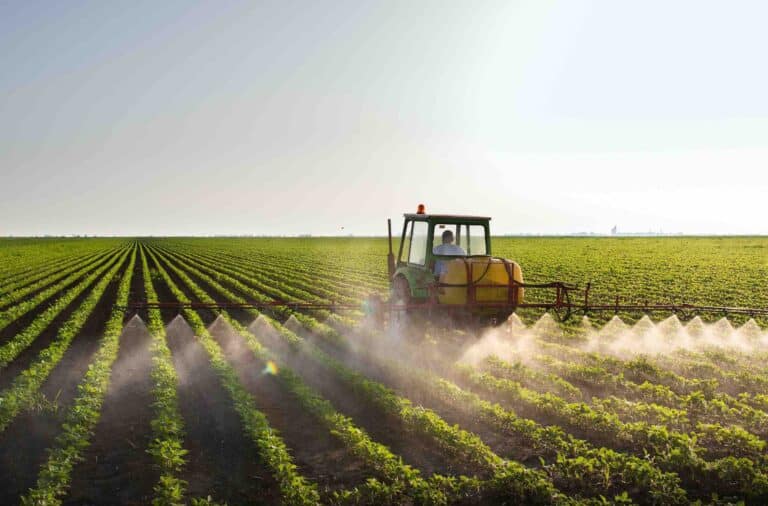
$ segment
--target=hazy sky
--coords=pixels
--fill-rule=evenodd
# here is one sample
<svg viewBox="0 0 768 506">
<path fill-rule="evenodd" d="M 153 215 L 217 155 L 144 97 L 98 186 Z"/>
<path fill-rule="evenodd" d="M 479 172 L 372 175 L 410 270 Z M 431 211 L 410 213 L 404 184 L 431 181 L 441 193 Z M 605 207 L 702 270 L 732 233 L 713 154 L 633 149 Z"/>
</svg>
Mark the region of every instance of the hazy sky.
<svg viewBox="0 0 768 506">
<path fill-rule="evenodd" d="M 768 233 L 766 194 L 768 190 L 768 1 L 548 1 L 216 2 L 0 1 L 0 234 L 383 234 L 387 216 L 396 220 L 423 201 L 429 211 L 493 215 L 492 229 L 498 233 L 606 232 L 617 223 L 620 230 L 702 233 Z"/>
</svg>

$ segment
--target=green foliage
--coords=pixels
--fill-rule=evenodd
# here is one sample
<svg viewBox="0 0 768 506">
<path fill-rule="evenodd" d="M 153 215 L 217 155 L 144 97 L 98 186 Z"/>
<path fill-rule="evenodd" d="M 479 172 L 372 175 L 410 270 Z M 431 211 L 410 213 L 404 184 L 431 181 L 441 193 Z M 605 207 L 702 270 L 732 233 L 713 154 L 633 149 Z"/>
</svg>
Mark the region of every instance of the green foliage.
<svg viewBox="0 0 768 506">
<path fill-rule="evenodd" d="M 196 312 L 185 311 L 246 432 L 273 473 L 285 504 L 444 504 L 448 503 L 517 504 L 739 503 L 765 503 L 768 499 L 768 367 L 768 354 L 715 349 L 684 350 L 663 355 L 619 356 L 582 350 L 583 335 L 573 326 L 563 334 L 535 338 L 536 351 L 526 356 L 490 357 L 475 367 L 433 364 L 423 368 L 362 354 L 349 338 L 381 339 L 376 333 L 357 327 L 363 312 L 278 307 L 263 317 L 288 347 L 261 341 L 225 312 L 221 312 L 258 360 L 279 362 L 277 380 L 315 421 L 318 429 L 328 431 L 369 468 L 366 482 L 327 494 L 302 476 L 283 441 L 260 412 Z M 0 395 L 0 431 L 22 411 L 54 414 L 64 422 L 33 489 L 21 499 L 23 504 L 58 504 L 92 435 L 117 351 L 119 325 L 115 311 L 71 406 L 43 397 L 39 390 L 130 253 L 130 269 L 121 276 L 117 302 L 127 300 L 132 268 L 138 253 L 147 301 L 157 301 L 156 286 L 166 286 L 177 300 L 225 301 L 272 300 L 357 304 L 371 292 L 387 295 L 382 239 L 175 239 L 142 240 L 137 247 L 125 241 L 0 240 L 0 329 L 33 312 L 32 322 L 0 346 L 0 369 L 10 364 L 76 297 L 88 296 L 58 329 L 56 339 Z M 520 262 L 529 281 L 593 282 L 594 300 L 640 300 L 768 306 L 768 296 L 762 286 L 768 272 L 764 238 L 676 238 L 654 239 L 496 238 L 493 252 Z M 153 504 L 217 504 L 212 497 L 189 498 L 182 475 L 186 462 L 183 420 L 178 409 L 176 376 L 159 310 L 150 310 L 148 325 L 152 334 L 153 417 L 148 451 L 160 472 Z M 407 431 L 428 441 L 445 456 L 477 470 L 478 476 L 424 475 L 373 438 L 304 382 L 302 371 L 285 367 L 290 353 L 304 353 L 325 375 L 349 387 L 361 401 L 398 420 Z M 495 437 L 512 438 L 525 465 L 493 450 Z M 488 430 L 476 434 L 441 417 L 444 409 Z M 280 323 L 291 317 L 303 328 L 298 334 Z M 382 376 L 375 381 L 367 373 L 372 365 Z M 433 331 L 429 338 L 438 344 L 445 336 Z M 301 339 L 309 331 L 322 345 Z"/>
<path fill-rule="evenodd" d="M 240 416 L 245 431 L 255 444 L 264 462 L 273 472 L 274 476 L 280 487 L 284 500 L 287 504 L 308 505 L 320 503 L 316 485 L 309 482 L 299 474 L 284 443 L 277 433 L 271 429 L 265 415 L 256 409 L 253 400 L 237 378 L 237 374 L 225 358 L 219 346 L 209 333 L 200 317 L 194 310 L 185 309 L 184 315 L 194 330 L 199 341 L 208 354 L 211 365 L 218 375 L 224 388 L 230 396 L 236 410 Z M 167 286 L 177 299 L 182 302 L 190 301 L 171 278 L 157 260 L 154 253 L 150 251 L 150 255 L 155 261 L 158 270 Z M 182 272 L 171 265 L 175 273 L 199 296 L 205 300 L 205 294 Z"/>
<path fill-rule="evenodd" d="M 109 284 L 132 249 L 125 249 L 106 274 L 102 276 L 82 303 L 59 328 L 55 339 L 48 347 L 41 351 L 35 361 L 14 380 L 11 385 L 0 393 L 0 431 L 5 430 L 18 413 L 23 409 L 29 408 L 34 402 L 39 388 L 59 361 L 97 304 Z M 119 311 L 119 317 L 122 318 L 122 311 Z"/>
<path fill-rule="evenodd" d="M 183 447 L 184 434 L 182 417 L 179 411 L 177 393 L 178 378 L 172 360 L 171 352 L 166 343 L 165 329 L 159 309 L 150 309 L 148 326 L 152 337 L 151 349 L 153 357 L 153 366 L 151 374 L 153 382 L 153 408 L 155 415 L 151 422 L 151 429 L 153 438 L 148 450 L 160 472 L 159 482 L 154 486 L 155 496 L 153 500 L 153 506 L 174 506 L 181 503 L 186 491 L 187 483 L 178 477 L 186 463 L 185 457 L 187 452 Z M 157 295 L 153 284 L 155 277 L 151 275 L 144 247 L 141 246 L 141 263 L 146 301 L 157 302 Z"/>
<path fill-rule="evenodd" d="M 74 465 L 82 459 L 82 454 L 90 442 L 90 436 L 99 419 L 101 406 L 109 384 L 112 363 L 116 360 L 119 344 L 119 339 L 122 329 L 123 311 L 120 307 L 113 308 L 98 350 L 84 377 L 78 386 L 78 394 L 73 404 L 66 414 L 61 433 L 57 436 L 54 446 L 50 449 L 47 462 L 42 465 L 36 485 L 24 498 L 24 504 L 41 504 L 48 505 L 61 504 L 61 499 L 66 492 Z M 136 255 L 136 250 L 134 246 L 127 268 L 121 278 L 118 289 L 117 305 L 121 306 L 127 303 Z"/>
<path fill-rule="evenodd" d="M 8 341 L 0 345 L 0 369 L 5 367 L 25 349 L 31 344 L 56 317 L 110 267 L 114 264 L 120 256 L 119 252 L 110 256 L 106 261 L 50 305 L 43 311 L 21 332 Z M 15 320 L 25 313 L 37 306 L 47 298 L 59 291 L 62 287 L 79 278 L 82 274 L 91 268 L 87 267 L 70 276 L 66 280 L 51 288 L 42 292 L 24 303 L 12 307 L 0 316 L 0 328 Z"/>
</svg>

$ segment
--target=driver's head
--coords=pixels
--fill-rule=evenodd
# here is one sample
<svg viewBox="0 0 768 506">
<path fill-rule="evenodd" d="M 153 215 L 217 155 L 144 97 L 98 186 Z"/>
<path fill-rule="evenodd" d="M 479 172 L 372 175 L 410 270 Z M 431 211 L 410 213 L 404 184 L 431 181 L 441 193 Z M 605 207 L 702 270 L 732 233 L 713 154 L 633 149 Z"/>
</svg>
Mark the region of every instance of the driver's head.
<svg viewBox="0 0 768 506">
<path fill-rule="evenodd" d="M 449 244 L 453 243 L 454 239 L 453 231 L 447 230 L 442 233 L 442 243 L 445 244 Z"/>
</svg>

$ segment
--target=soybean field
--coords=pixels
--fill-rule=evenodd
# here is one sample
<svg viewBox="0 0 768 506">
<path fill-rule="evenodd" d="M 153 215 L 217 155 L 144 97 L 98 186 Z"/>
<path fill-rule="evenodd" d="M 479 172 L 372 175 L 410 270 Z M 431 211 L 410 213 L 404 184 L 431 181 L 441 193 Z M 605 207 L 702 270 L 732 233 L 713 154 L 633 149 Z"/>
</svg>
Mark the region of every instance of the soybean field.
<svg viewBox="0 0 768 506">
<path fill-rule="evenodd" d="M 363 302 L 371 293 L 388 298 L 386 239 L 375 238 L 92 238 L 0 239 L 0 504 L 232 504 L 768 504 L 768 321 L 746 315 L 632 314 L 574 315 L 567 323 L 533 309 L 514 315 L 496 327 L 474 328 L 419 323 L 408 329 L 382 327 L 366 317 Z M 518 261 L 528 282 L 591 283 L 595 299 L 768 307 L 768 237 L 571 238 L 499 237 L 493 239 L 494 254 Z M 168 305 L 131 308 L 131 302 L 233 303 L 226 309 Z M 235 304 L 274 301 L 313 303 L 315 307 L 282 305 L 260 310 Z"/>
</svg>

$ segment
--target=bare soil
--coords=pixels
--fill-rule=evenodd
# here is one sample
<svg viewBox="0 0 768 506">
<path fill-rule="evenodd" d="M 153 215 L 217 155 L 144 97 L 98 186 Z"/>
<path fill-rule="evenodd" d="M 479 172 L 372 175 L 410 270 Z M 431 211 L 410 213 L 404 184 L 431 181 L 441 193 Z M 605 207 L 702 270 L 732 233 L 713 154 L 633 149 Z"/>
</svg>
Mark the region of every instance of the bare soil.
<svg viewBox="0 0 768 506">
<path fill-rule="evenodd" d="M 299 404 L 291 392 L 284 388 L 278 379 L 265 371 L 265 363 L 256 359 L 243 340 L 223 319 L 217 318 L 208 330 L 221 345 L 226 357 L 235 369 L 241 382 L 250 392 L 258 410 L 267 416 L 271 427 L 277 430 L 288 447 L 301 474 L 318 484 L 320 490 L 326 493 L 363 484 L 366 478 L 376 474 L 358 458 L 349 453 L 341 441 L 332 435 L 324 426 Z"/>
<path fill-rule="evenodd" d="M 120 349 L 112 370 L 109 389 L 102 405 L 101 416 L 91 444 L 84 454 L 84 460 L 74 468 L 71 490 L 64 504 L 149 504 L 152 499 L 152 489 L 159 479 L 159 474 L 153 466 L 153 459 L 146 451 L 151 441 L 152 398 L 152 383 L 151 379 L 152 359 L 150 348 L 151 337 L 145 325 L 137 316 L 128 322 L 120 338 Z"/>
<path fill-rule="evenodd" d="M 287 366 L 302 377 L 305 382 L 333 404 L 338 411 L 351 418 L 357 426 L 365 429 L 372 439 L 386 446 L 394 453 L 402 457 L 404 462 L 418 469 L 426 476 L 436 473 L 445 475 L 454 474 L 476 475 L 478 471 L 468 464 L 450 456 L 440 449 L 434 441 L 410 430 L 401 419 L 381 410 L 357 392 L 346 383 L 338 379 L 332 371 L 316 362 L 314 359 L 302 352 L 288 351 L 276 336 L 260 332 L 259 337 L 276 352 Z"/>
<path fill-rule="evenodd" d="M 241 421 L 227 392 L 210 366 L 207 353 L 197 341 L 191 328 L 182 318 L 175 318 L 166 330 L 175 368 L 179 377 L 178 397 L 180 410 L 185 423 L 187 458 L 188 463 L 181 477 L 189 483 L 189 495 L 206 497 L 210 494 L 214 499 L 227 502 L 231 506 L 239 504 L 254 504 L 254 500 L 264 504 L 274 504 L 279 497 L 277 486 L 267 468 L 261 463 L 259 455 L 251 441 L 244 434 Z"/>
<path fill-rule="evenodd" d="M 100 278 L 98 278 L 91 283 L 69 304 L 43 330 L 28 347 L 18 355 L 16 359 L 5 368 L 0 371 L 0 389 L 6 388 L 11 380 L 22 370 L 26 369 L 39 352 L 46 347 L 56 336 L 61 325 L 67 321 L 71 315 L 87 297 Z M 6 343 L 23 330 L 48 307 L 49 302 L 43 302 L 35 308 L 10 324 L 0 332 L 0 344 Z M 65 293 L 65 288 L 49 300 L 55 300 Z"/>
<path fill-rule="evenodd" d="M 46 449 L 52 446 L 56 437 L 60 432 L 64 414 L 76 395 L 77 385 L 82 378 L 98 345 L 117 295 L 117 282 L 123 267 L 113 279 L 82 328 L 40 389 L 47 406 L 21 412 L 0 436 L 0 504 L 17 504 L 20 496 L 34 486 L 40 467 L 47 459 Z M 57 327 L 50 327 L 50 334 L 41 343 L 37 341 L 25 352 L 31 354 L 30 348 L 38 351 L 22 360 L 19 356 L 3 373 L 2 388 L 6 388 L 17 374 L 31 363 L 39 351 L 49 344 L 55 336 Z M 18 366 L 21 361 L 25 367 Z M 10 375 L 11 371 L 15 372 L 14 376 Z"/>
</svg>

